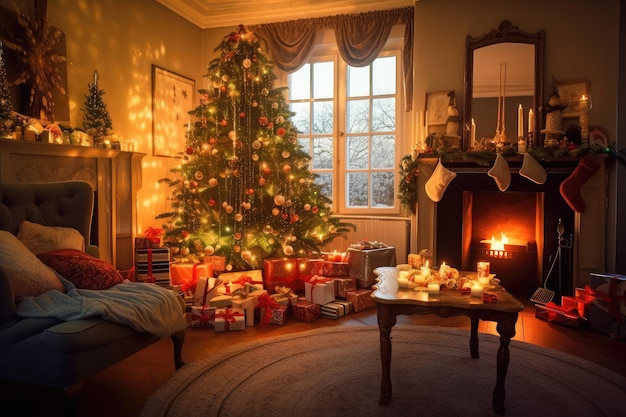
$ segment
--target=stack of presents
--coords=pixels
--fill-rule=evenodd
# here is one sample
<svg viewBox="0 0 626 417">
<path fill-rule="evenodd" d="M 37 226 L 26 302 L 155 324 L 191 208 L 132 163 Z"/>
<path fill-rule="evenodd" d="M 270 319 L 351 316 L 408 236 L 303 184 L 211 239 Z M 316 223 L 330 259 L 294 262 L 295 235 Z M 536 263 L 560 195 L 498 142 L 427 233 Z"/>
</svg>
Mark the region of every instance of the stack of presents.
<svg viewBox="0 0 626 417">
<path fill-rule="evenodd" d="M 587 328 L 592 331 L 608 335 L 617 339 L 626 339 L 626 276 L 613 274 L 599 273 L 590 273 L 590 284 L 582 288 L 576 288 L 574 296 L 562 296 L 560 305 L 551 301 L 546 304 L 536 304 L 536 317 L 541 319 L 574 327 Z"/>
<path fill-rule="evenodd" d="M 188 324 L 192 327 L 209 327 L 218 332 L 223 331 L 244 330 L 248 326 L 283 325 L 290 316 L 296 320 L 310 323 L 322 317 L 336 319 L 352 312 L 357 312 L 376 306 L 371 297 L 375 282 L 374 269 L 380 266 L 396 266 L 395 248 L 379 243 L 361 242 L 348 249 L 346 253 L 318 253 L 309 258 L 277 258 L 265 259 L 263 269 L 234 272 L 226 271 L 226 258 L 219 256 L 205 256 L 197 262 L 173 261 L 169 258 L 169 249 L 164 247 L 149 247 L 153 241 L 137 238 L 135 250 L 135 277 L 139 280 L 165 285 L 165 276 L 167 276 L 167 286 L 178 292 L 186 299 Z M 168 252 L 167 271 L 162 263 L 161 254 Z"/>
</svg>

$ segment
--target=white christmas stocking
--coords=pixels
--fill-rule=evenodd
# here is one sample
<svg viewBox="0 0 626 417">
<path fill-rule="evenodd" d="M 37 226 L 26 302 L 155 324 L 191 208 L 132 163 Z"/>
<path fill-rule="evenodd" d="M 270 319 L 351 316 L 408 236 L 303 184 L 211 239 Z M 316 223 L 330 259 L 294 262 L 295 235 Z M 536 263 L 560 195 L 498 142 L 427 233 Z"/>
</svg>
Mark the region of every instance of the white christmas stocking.
<svg viewBox="0 0 626 417">
<path fill-rule="evenodd" d="M 507 190 L 510 184 L 511 180 L 510 169 L 505 157 L 499 152 L 492 168 L 488 171 L 488 175 L 493 178 L 498 186 L 499 190 L 503 192 Z"/>
<path fill-rule="evenodd" d="M 444 192 L 451 181 L 455 178 L 457 174 L 444 167 L 440 159 L 433 173 L 426 183 L 425 188 L 426 193 L 433 202 L 439 202 L 443 196 Z"/>
<path fill-rule="evenodd" d="M 524 153 L 524 157 L 522 166 L 519 172 L 520 175 L 528 179 L 537 184 L 544 184 L 547 179 L 547 174 L 545 170 L 541 164 L 533 157 L 529 153 Z"/>
</svg>

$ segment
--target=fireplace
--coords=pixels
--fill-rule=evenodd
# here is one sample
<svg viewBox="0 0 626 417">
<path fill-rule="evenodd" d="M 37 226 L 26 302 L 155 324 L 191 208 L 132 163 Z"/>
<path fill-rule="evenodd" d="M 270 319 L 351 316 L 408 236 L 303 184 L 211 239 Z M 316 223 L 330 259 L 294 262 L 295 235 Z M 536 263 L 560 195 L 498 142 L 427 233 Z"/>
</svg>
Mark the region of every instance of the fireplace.
<svg viewBox="0 0 626 417">
<path fill-rule="evenodd" d="M 494 180 L 487 173 L 490 168 L 470 163 L 455 162 L 446 164 L 447 168 L 458 174 L 447 187 L 441 200 L 436 204 L 429 200 L 425 193 L 420 194 L 418 212 L 418 249 L 431 248 L 434 264 L 446 263 L 466 271 L 476 271 L 476 261 L 490 261 L 491 273 L 495 273 L 507 290 L 521 298 L 529 298 L 537 288 L 542 286 L 559 247 L 558 228 L 560 222 L 565 230 L 563 237 L 571 242 L 581 230 L 581 217 L 570 208 L 561 196 L 559 186 L 573 172 L 578 162 L 574 160 L 553 162 L 543 165 L 548 175 L 545 183 L 539 185 L 519 175 L 522 158 L 514 157 L 508 160 L 511 171 L 511 184 L 505 192 L 500 192 Z M 561 253 L 559 263 L 550 276 L 546 285 L 557 293 L 555 299 L 573 293 L 573 287 L 578 285 L 575 267 L 571 259 L 571 253 Z M 432 159 L 420 166 L 420 176 L 425 184 L 438 160 Z M 491 239 L 500 240 L 504 234 L 509 242 L 492 250 Z"/>
</svg>

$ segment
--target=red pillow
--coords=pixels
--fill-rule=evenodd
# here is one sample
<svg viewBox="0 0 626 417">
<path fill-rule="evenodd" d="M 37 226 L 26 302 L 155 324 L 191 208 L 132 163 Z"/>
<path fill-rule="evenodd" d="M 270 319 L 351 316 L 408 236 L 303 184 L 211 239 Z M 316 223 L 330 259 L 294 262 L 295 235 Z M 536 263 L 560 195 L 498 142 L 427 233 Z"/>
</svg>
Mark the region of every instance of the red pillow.
<svg viewBox="0 0 626 417">
<path fill-rule="evenodd" d="M 123 278 L 119 272 L 107 261 L 93 257 L 79 250 L 73 249 L 61 249 L 38 254 L 37 256 L 42 262 L 54 270 L 64 278 L 73 283 L 76 287 L 80 289 L 103 290 L 122 282 Z"/>
</svg>

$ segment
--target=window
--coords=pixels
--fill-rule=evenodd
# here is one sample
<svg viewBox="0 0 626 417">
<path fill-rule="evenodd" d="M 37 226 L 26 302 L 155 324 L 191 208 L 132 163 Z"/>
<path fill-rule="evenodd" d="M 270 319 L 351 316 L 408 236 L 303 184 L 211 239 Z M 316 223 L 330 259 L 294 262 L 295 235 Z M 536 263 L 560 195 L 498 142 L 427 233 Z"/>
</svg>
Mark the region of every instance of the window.
<svg viewBox="0 0 626 417">
<path fill-rule="evenodd" d="M 310 170 L 318 176 L 317 180 L 326 195 L 333 200 L 333 211 L 346 214 L 390 214 L 399 212 L 399 201 L 397 197 L 396 161 L 398 161 L 398 111 L 400 98 L 399 51 L 385 51 L 371 65 L 364 67 L 352 67 L 344 63 L 338 55 L 315 55 L 299 70 L 288 75 L 290 109 L 296 114 L 291 120 L 299 130 L 298 141 L 312 156 Z"/>
</svg>

